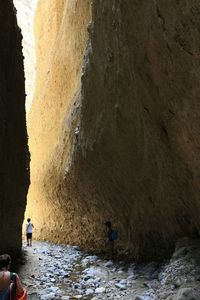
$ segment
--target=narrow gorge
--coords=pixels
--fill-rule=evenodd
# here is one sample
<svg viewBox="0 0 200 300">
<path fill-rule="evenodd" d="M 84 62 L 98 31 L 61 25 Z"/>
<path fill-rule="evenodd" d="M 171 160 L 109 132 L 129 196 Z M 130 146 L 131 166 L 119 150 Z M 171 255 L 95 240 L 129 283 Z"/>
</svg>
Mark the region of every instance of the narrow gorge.
<svg viewBox="0 0 200 300">
<path fill-rule="evenodd" d="M 118 252 L 140 261 L 161 260 L 172 255 L 176 240 L 184 236 L 193 237 L 199 236 L 200 224 L 200 190 L 199 186 L 200 170 L 199 152 L 200 148 L 200 115 L 199 102 L 200 86 L 199 82 L 200 68 L 200 3 L 196 0 L 168 1 L 122 0 L 39 0 L 35 17 L 36 59 L 36 83 L 32 105 L 27 117 L 27 125 L 29 138 L 31 181 L 27 199 L 26 217 L 30 217 L 36 225 L 35 237 L 40 240 L 47 240 L 57 243 L 73 244 L 98 252 L 104 248 L 104 222 L 110 219 L 119 231 Z M 11 241 L 5 241 L 6 249 L 12 246 L 19 250 L 21 241 L 19 237 L 25 209 L 25 198 L 29 182 L 28 177 L 29 173 L 24 101 L 25 95 L 21 48 L 21 40 L 11 0 L 1 5 L 2 25 L 0 30 L 2 45 L 0 85 L 1 89 L 1 173 L 2 179 L 1 206 L 2 224 L 0 234 L 2 238 L 5 234 L 5 223 L 7 230 L 13 234 Z M 5 119 L 8 125 L 5 131 Z"/>
</svg>

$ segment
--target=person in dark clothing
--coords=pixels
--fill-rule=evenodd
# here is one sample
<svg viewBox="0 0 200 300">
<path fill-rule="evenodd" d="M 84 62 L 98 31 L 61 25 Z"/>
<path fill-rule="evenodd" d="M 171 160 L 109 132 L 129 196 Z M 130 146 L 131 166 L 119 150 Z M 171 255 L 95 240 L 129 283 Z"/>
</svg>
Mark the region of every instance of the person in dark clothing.
<svg viewBox="0 0 200 300">
<path fill-rule="evenodd" d="M 108 242 L 112 242 L 113 241 L 112 236 L 112 225 L 110 221 L 108 221 L 104 224 L 107 226 L 107 238 Z"/>
<path fill-rule="evenodd" d="M 110 221 L 107 221 L 105 224 L 107 228 L 107 235 L 106 246 L 108 250 L 109 259 L 110 258 L 112 259 L 114 255 L 114 241 L 112 235 L 113 230 L 112 229 L 112 225 Z"/>
</svg>

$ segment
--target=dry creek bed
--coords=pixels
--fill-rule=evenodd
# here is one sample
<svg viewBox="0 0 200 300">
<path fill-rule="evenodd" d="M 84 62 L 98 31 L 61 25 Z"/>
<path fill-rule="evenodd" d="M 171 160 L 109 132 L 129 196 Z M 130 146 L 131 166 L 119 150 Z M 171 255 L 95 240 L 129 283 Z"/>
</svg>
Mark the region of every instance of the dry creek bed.
<svg viewBox="0 0 200 300">
<path fill-rule="evenodd" d="M 200 300 L 200 240 L 192 240 L 186 238 L 178 241 L 176 249 L 170 261 L 160 267 L 154 262 L 145 265 L 127 264 L 123 262 L 116 262 L 105 260 L 97 256 L 91 255 L 82 251 L 77 247 L 60 245 L 44 242 L 34 242 L 33 247 L 28 247 L 24 246 L 24 250 L 26 263 L 20 267 L 19 274 L 25 287 L 27 288 L 29 296 L 28 299 L 41 300 L 64 300 L 81 299 L 86 300 L 121 299 L 126 300 L 130 299 L 137 300 Z"/>
</svg>

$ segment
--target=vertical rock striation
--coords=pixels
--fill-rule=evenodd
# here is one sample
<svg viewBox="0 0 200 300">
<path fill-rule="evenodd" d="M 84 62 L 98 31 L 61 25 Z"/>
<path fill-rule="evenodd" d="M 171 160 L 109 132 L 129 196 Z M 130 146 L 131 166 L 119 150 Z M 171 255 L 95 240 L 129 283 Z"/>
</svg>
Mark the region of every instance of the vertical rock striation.
<svg viewBox="0 0 200 300">
<path fill-rule="evenodd" d="M 21 42 L 21 34 L 17 25 L 15 11 L 12 1 L 9 0 L 5 1 L 0 1 L 0 18 L 1 22 L 0 35 L 0 122 L 0 221 L 0 253 L 5 251 L 13 255 L 18 255 L 21 249 L 21 231 L 29 182 L 29 174 L 27 138 L 25 115 L 25 98 L 24 83 L 23 62 Z"/>
<path fill-rule="evenodd" d="M 199 79 L 200 21 L 200 5 L 198 0 L 169 2 L 160 0 L 156 1 L 128 0 L 92 1 L 92 9 L 90 14 L 90 1 L 63 1 L 58 5 L 56 1 L 41 1 L 37 12 L 36 21 L 37 53 L 37 83 L 34 104 L 29 117 L 30 148 L 32 155 L 32 171 L 29 197 L 28 214 L 35 219 L 39 229 L 36 237 L 49 239 L 59 242 L 71 242 L 98 249 L 103 245 L 103 222 L 107 219 L 112 219 L 120 230 L 119 247 L 138 259 L 156 259 L 169 255 L 177 238 L 184 235 L 191 235 L 200 229 L 199 177 L 200 173 L 199 151 L 200 147 L 199 99 L 200 89 Z"/>
<path fill-rule="evenodd" d="M 72 222 L 77 214 L 74 207 L 73 200 L 70 195 L 66 190 L 65 178 L 68 177 L 68 172 L 71 167 L 74 150 L 77 137 L 75 133 L 78 129 L 81 94 L 81 78 L 84 55 L 88 38 L 88 34 L 87 27 L 90 20 L 90 1 L 75 0 L 71 1 L 60 1 L 48 0 L 39 2 L 37 10 L 35 24 L 37 68 L 35 96 L 28 119 L 28 128 L 30 139 L 31 163 L 31 184 L 29 194 L 29 203 L 27 209 L 27 216 L 31 217 L 36 225 L 35 235 L 39 238 L 47 238 L 48 240 L 77 242 L 68 232 L 74 231 Z M 74 232 L 74 235 L 78 236 L 78 232 Z"/>
<path fill-rule="evenodd" d="M 199 121 L 199 52 L 200 48 L 198 28 L 200 24 L 198 19 L 200 7 L 198 1 L 176 1 L 172 7 L 172 3 L 161 1 L 109 1 L 94 1 L 93 12 L 93 29 L 91 35 L 91 51 L 89 55 L 89 64 L 83 83 L 83 92 L 84 96 L 81 123 L 81 148 L 87 162 L 86 170 L 92 173 L 100 182 L 105 193 L 103 206 L 122 225 L 121 231 L 124 238 L 124 244 L 134 252 L 136 256 L 144 258 L 164 256 L 169 252 L 177 236 L 191 234 L 195 229 L 199 229 L 199 211 L 200 207 L 198 179 L 200 168 L 198 157 L 199 149 L 199 134 L 200 130 Z"/>
</svg>

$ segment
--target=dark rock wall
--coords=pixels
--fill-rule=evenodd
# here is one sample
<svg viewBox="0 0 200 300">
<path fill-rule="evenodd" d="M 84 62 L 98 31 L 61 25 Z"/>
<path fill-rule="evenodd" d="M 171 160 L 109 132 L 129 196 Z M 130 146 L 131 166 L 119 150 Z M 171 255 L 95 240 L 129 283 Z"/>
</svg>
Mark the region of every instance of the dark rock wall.
<svg viewBox="0 0 200 300">
<path fill-rule="evenodd" d="M 26 195 L 28 190 L 29 180 L 29 156 L 27 144 L 27 138 L 25 114 L 25 99 L 24 82 L 23 61 L 21 43 L 21 34 L 17 25 L 15 11 L 12 1 L 8 0 L 5 1 L 1 0 L 0 3 L 0 57 L 0 242 L 0 252 L 7 252 L 13 255 L 18 255 L 21 248 L 21 232 L 26 202 Z"/>
<path fill-rule="evenodd" d="M 63 86 L 63 77 L 55 76 L 60 73 L 49 67 L 56 63 L 61 48 L 59 63 L 64 59 L 63 52 L 66 42 L 59 27 L 57 43 L 58 47 L 53 47 L 56 59 L 48 59 L 49 66 L 43 64 L 40 71 L 49 75 L 39 82 L 34 106 L 30 115 L 30 138 L 34 156 L 32 163 L 32 184 L 29 196 L 29 212 L 37 222 L 39 230 L 35 235 L 39 238 L 47 238 L 54 241 L 75 243 L 98 250 L 104 247 L 103 224 L 106 219 L 111 219 L 120 232 L 118 247 L 128 254 L 138 259 L 158 259 L 169 255 L 177 238 L 184 235 L 192 235 L 200 229 L 200 214 L 199 187 L 200 165 L 199 157 L 200 143 L 199 103 L 200 88 L 199 75 L 200 61 L 199 57 L 200 49 L 200 2 L 195 0 L 170 1 L 118 0 L 103 1 L 93 0 L 92 5 L 91 21 L 88 29 L 89 35 L 86 53 L 82 58 L 83 74 L 77 71 L 77 78 L 81 77 L 81 88 L 71 94 L 67 79 Z M 70 45 L 76 45 L 73 58 L 76 62 L 76 51 L 80 45 L 79 25 L 75 29 Z M 80 14 L 78 19 L 74 13 L 74 23 L 79 23 L 85 12 L 77 5 Z M 69 77 L 68 66 L 72 61 L 71 54 L 66 62 L 65 79 Z M 54 114 L 57 118 L 48 117 L 48 107 L 53 111 L 55 106 Z M 67 15 L 67 8 L 62 19 L 61 28 Z M 37 114 L 42 105 L 40 123 Z M 41 205 L 45 206 L 46 212 L 41 214 Z M 55 93 L 55 85 L 60 91 L 61 96 Z M 39 47 L 39 59 L 44 55 Z M 43 42 L 48 35 L 47 31 L 43 38 Z M 81 3 L 74 0 L 72 4 Z M 67 110 L 63 103 L 67 103 Z"/>
<path fill-rule="evenodd" d="M 91 41 L 83 84 L 83 110 L 81 118 L 81 129 L 80 146 L 87 164 L 84 171 L 100 182 L 101 202 L 113 219 L 117 221 L 121 230 L 124 246 L 130 249 L 138 258 L 161 257 L 170 252 L 177 237 L 181 235 L 189 235 L 200 229 L 200 213 L 199 186 L 200 164 L 199 158 L 200 142 L 200 104 L 199 100 L 200 88 L 199 72 L 200 62 L 200 5 L 198 1 L 130 1 L 93 1 L 93 20 L 90 37 Z"/>
</svg>

